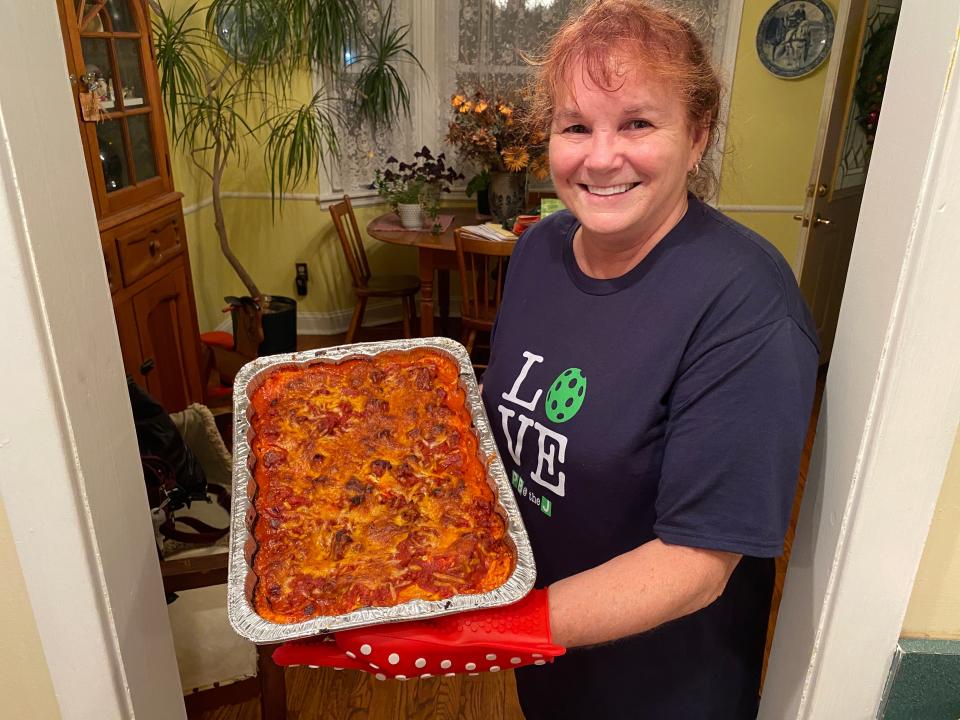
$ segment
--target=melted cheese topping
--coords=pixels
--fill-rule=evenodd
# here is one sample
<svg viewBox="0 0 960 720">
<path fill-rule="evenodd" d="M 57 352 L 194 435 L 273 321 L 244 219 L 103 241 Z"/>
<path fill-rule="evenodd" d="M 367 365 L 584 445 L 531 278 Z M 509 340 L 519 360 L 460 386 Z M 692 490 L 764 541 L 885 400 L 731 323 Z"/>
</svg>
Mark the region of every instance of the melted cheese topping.
<svg viewBox="0 0 960 720">
<path fill-rule="evenodd" d="M 320 615 L 338 615 L 364 607 L 387 607 L 414 599 L 437 600 L 457 594 L 483 593 L 503 585 L 514 568 L 515 554 L 481 461 L 456 362 L 438 351 L 422 348 L 300 369 L 281 369 L 270 375 L 251 397 L 256 519 L 252 532 L 259 546 L 252 563 L 257 580 L 253 607 L 263 618 L 280 623 L 298 622 Z"/>
</svg>

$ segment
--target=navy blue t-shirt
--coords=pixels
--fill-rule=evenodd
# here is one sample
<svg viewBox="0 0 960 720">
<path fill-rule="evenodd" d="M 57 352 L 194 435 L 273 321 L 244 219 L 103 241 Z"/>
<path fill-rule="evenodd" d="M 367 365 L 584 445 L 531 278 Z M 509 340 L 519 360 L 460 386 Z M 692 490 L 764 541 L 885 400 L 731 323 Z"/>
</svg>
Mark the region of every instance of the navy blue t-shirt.
<svg viewBox="0 0 960 720">
<path fill-rule="evenodd" d="M 754 717 L 773 575 L 773 558 L 781 553 L 812 403 L 818 362 L 817 333 L 788 264 L 767 241 L 692 197 L 686 214 L 634 269 L 616 279 L 588 278 L 577 265 L 571 244 L 578 222 L 566 211 L 552 215 L 526 231 L 514 250 L 482 390 L 486 409 L 530 537 L 541 587 L 600 564 L 656 538 L 666 543 L 743 553 L 723 595 L 709 607 L 648 632 L 602 646 L 571 650 L 551 665 L 517 671 L 520 700 L 527 718 L 715 718 L 725 720 Z"/>
</svg>

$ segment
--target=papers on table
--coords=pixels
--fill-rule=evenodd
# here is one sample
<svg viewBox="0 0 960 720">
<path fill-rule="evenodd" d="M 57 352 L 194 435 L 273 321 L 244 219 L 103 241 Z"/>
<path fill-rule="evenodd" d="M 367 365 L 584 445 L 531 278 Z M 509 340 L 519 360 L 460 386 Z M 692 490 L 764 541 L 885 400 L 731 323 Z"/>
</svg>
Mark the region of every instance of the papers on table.
<svg viewBox="0 0 960 720">
<path fill-rule="evenodd" d="M 517 235 L 510 231 L 503 228 L 501 224 L 492 222 L 478 225 L 467 225 L 460 228 L 462 233 L 467 234 L 486 239 L 498 241 L 513 240 L 517 240 Z"/>
</svg>

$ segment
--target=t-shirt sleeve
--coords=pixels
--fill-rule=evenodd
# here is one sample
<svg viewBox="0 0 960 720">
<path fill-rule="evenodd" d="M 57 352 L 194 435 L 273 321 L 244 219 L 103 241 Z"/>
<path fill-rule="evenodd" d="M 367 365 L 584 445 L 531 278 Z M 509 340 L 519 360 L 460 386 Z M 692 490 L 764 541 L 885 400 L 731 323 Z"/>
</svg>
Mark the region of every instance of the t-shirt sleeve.
<svg viewBox="0 0 960 720">
<path fill-rule="evenodd" d="M 794 495 L 814 394 L 818 357 L 816 346 L 789 315 L 721 343 L 696 359 L 677 379 L 668 400 L 669 409 L 656 510 L 655 534 L 666 543 L 734 552 L 750 556 L 773 557 L 781 554 Z"/>
</svg>

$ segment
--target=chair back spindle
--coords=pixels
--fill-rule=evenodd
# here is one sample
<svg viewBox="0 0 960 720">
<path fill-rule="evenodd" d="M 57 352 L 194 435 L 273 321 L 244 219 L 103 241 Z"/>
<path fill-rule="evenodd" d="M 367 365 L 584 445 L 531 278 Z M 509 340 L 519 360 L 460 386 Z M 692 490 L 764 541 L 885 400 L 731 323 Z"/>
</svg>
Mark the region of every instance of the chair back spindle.
<svg viewBox="0 0 960 720">
<path fill-rule="evenodd" d="M 349 196 L 345 195 L 343 201 L 332 205 L 329 208 L 352 277 L 356 303 L 345 337 L 346 344 L 352 343 L 361 327 L 368 299 L 372 297 L 400 299 L 404 337 L 411 337 L 413 325 L 416 319 L 416 311 L 414 297 L 420 287 L 420 278 L 410 275 L 372 275 L 361 235 Z"/>
<path fill-rule="evenodd" d="M 345 195 L 343 201 L 330 206 L 329 209 L 347 261 L 355 287 L 365 287 L 369 280 L 371 273 L 363 242 L 349 196 Z"/>
<path fill-rule="evenodd" d="M 466 339 L 465 344 L 471 354 L 478 331 L 490 332 L 502 298 L 507 261 L 515 245 L 514 241 L 498 241 L 478 238 L 464 234 L 458 229 L 454 233 L 462 292 L 461 321 Z"/>
</svg>

